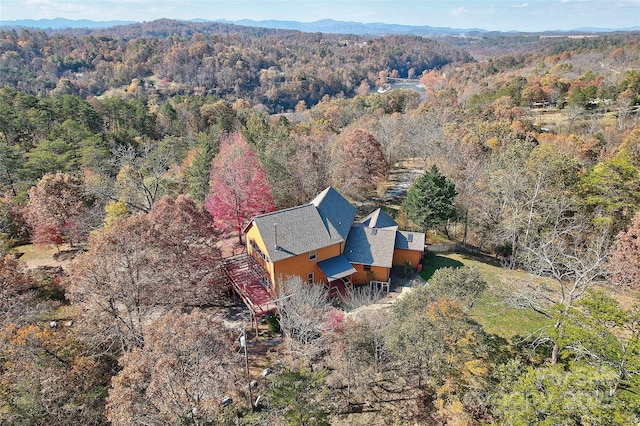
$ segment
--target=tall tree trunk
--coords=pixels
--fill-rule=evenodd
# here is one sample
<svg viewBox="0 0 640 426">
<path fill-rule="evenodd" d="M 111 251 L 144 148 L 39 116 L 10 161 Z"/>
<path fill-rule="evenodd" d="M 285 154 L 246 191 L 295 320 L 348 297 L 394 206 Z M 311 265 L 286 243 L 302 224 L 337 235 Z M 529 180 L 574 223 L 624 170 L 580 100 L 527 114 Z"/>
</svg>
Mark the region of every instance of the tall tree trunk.
<svg viewBox="0 0 640 426">
<path fill-rule="evenodd" d="M 511 245 L 511 252 L 509 264 L 509 269 L 514 269 L 516 264 L 518 239 L 519 240 L 517 232 L 514 232 L 512 239 Z"/>
<path fill-rule="evenodd" d="M 551 364 L 556 365 L 558 361 L 560 347 L 558 341 L 563 337 L 563 333 L 561 329 L 562 323 L 562 319 L 557 319 L 555 325 L 554 323 L 554 328 L 556 332 L 557 337 L 555 338 L 551 356 Z"/>
<path fill-rule="evenodd" d="M 559 347 L 558 343 L 554 343 L 551 356 L 551 363 L 554 365 L 556 365 L 558 361 L 559 353 Z"/>
<path fill-rule="evenodd" d="M 463 238 L 463 244 L 466 245 L 467 243 L 468 225 L 468 209 L 469 208 L 465 209 L 464 229 Z"/>
</svg>

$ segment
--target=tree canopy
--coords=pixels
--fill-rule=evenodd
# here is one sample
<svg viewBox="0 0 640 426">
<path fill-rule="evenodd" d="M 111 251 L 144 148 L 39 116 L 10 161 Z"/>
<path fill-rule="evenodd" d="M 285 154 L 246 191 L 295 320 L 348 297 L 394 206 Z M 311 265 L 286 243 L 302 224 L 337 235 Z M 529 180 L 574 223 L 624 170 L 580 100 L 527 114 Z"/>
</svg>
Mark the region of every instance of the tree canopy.
<svg viewBox="0 0 640 426">
<path fill-rule="evenodd" d="M 75 241 L 86 238 L 88 234 L 87 218 L 82 215 L 89 209 L 84 194 L 81 181 L 75 177 L 61 173 L 53 175 L 45 175 L 29 192 L 29 202 L 26 209 L 26 219 L 32 230 L 32 241 L 37 244 L 52 243 L 59 247 L 65 239 L 71 244 Z"/>
<path fill-rule="evenodd" d="M 409 218 L 426 231 L 446 223 L 447 220 L 455 217 L 456 212 L 454 202 L 456 195 L 455 184 L 451 181 L 439 171 L 436 165 L 432 165 L 409 189 L 402 205 Z"/>
<path fill-rule="evenodd" d="M 635 306 L 637 217 L 640 182 L 640 85 L 638 33 L 627 31 L 574 38 L 475 32 L 472 37 L 354 36 L 163 20 L 104 29 L 39 30 L 3 28 L 0 32 L 0 235 L 4 257 L 0 263 L 0 414 L 1 424 L 256 424 L 289 423 L 376 424 L 640 424 L 638 318 Z M 373 291 L 350 291 L 345 300 L 327 300 L 326 288 L 283 278 L 278 306 L 282 337 L 262 330 L 248 346 L 250 372 L 247 378 L 234 335 L 219 318 L 243 321 L 229 299 L 221 268 L 220 232 L 239 232 L 253 215 L 304 204 L 331 184 L 354 200 L 360 217 L 379 206 L 408 228 L 445 228 L 452 243 L 472 244 L 484 254 L 427 256 L 428 282 L 394 301 L 363 309 L 379 296 Z M 41 249 L 19 246 L 28 240 L 73 243 L 75 248 L 48 260 Z M 452 265 L 482 262 L 480 268 L 441 269 L 429 275 L 441 262 Z M 406 194 L 416 171 L 422 175 Z M 253 358 L 253 349 L 267 355 Z"/>
<path fill-rule="evenodd" d="M 121 353 L 145 346 L 144 324 L 159 312 L 170 310 L 171 306 L 203 305 L 216 304 L 224 290 L 220 265 L 220 253 L 215 245 L 216 239 L 210 215 L 186 196 L 181 196 L 176 199 L 165 197 L 157 203 L 149 213 L 125 217 L 91 236 L 87 251 L 76 258 L 68 278 L 69 286 L 67 294 L 70 300 L 82 306 L 85 332 L 114 353 Z"/>
<path fill-rule="evenodd" d="M 222 139 L 219 153 L 211 163 L 211 179 L 210 184 L 211 190 L 205 202 L 206 209 L 213 215 L 216 224 L 223 232 L 235 231 L 242 243 L 242 230 L 253 216 L 275 210 L 275 206 L 269 185 L 266 179 L 266 173 L 259 163 L 256 155 L 241 134 L 235 133 Z"/>
<path fill-rule="evenodd" d="M 637 288 L 640 286 L 640 213 L 636 213 L 627 230 L 620 231 L 616 237 L 614 248 L 606 266 L 611 275 L 611 279 L 615 284 Z"/>
</svg>

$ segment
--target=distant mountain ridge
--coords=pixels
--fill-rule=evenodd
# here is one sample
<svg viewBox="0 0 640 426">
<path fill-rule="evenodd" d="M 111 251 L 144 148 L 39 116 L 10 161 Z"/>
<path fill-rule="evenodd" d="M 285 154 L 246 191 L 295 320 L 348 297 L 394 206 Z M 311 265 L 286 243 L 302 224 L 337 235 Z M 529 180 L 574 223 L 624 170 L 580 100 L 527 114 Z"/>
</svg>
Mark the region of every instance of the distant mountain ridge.
<svg viewBox="0 0 640 426">
<path fill-rule="evenodd" d="M 294 30 L 305 32 L 319 32 L 331 34 L 378 35 L 418 35 L 422 36 L 445 35 L 459 35 L 485 33 L 490 31 L 484 29 L 476 28 L 459 28 L 405 25 L 376 22 L 372 23 L 365 23 L 349 21 L 337 21 L 330 18 L 312 22 L 269 20 L 256 21 L 247 19 L 233 21 L 227 20 L 210 20 L 199 18 L 185 22 L 218 22 L 253 27 Z M 56 30 L 71 28 L 79 28 L 98 29 L 139 23 L 135 21 L 109 21 L 75 20 L 63 18 L 48 19 L 0 20 L 0 27 L 23 27 Z M 544 33 L 560 33 L 587 32 L 591 33 L 625 31 L 640 31 L 640 26 L 635 27 L 615 29 L 590 27 L 580 28 L 569 30 L 545 31 Z M 508 31 L 512 33 L 519 31 Z"/>
<path fill-rule="evenodd" d="M 340 34 L 369 35 L 441 35 L 464 34 L 472 32 L 487 32 L 487 30 L 476 28 L 466 29 L 445 27 L 417 26 L 394 24 L 390 24 L 378 22 L 370 23 L 364 23 L 349 21 L 338 21 L 330 19 L 325 19 L 313 22 L 283 21 L 273 20 L 261 21 L 245 20 L 232 21 L 220 20 L 222 22 L 245 26 L 295 30 L 306 32 L 316 32 Z"/>
<path fill-rule="evenodd" d="M 7 21 L 9 20 L 0 20 L 0 27 L 23 27 L 43 29 L 51 29 L 56 30 L 70 28 L 88 28 L 93 29 L 106 28 L 121 25 L 135 24 L 135 21 L 108 21 L 78 20 L 74 20 L 63 18 L 54 18 L 52 19 L 40 19 L 36 20 L 30 19 Z"/>
</svg>

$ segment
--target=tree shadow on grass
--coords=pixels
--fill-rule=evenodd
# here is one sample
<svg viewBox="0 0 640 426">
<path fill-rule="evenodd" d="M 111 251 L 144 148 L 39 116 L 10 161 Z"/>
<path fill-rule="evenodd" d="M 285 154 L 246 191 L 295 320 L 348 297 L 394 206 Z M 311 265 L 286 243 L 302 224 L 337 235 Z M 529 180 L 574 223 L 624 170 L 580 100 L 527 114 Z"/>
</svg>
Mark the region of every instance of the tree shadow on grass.
<svg viewBox="0 0 640 426">
<path fill-rule="evenodd" d="M 504 267 L 499 260 L 492 256 L 482 253 L 475 253 L 471 254 L 467 253 L 459 253 L 461 257 L 465 260 L 470 260 L 484 263 L 485 264 L 494 266 L 502 268 Z"/>
<path fill-rule="evenodd" d="M 458 268 L 464 266 L 462 262 L 442 256 L 440 256 L 432 252 L 426 252 L 424 257 L 422 261 L 423 268 L 420 274 L 423 279 L 427 281 L 432 277 L 436 270 L 447 267 Z"/>
</svg>

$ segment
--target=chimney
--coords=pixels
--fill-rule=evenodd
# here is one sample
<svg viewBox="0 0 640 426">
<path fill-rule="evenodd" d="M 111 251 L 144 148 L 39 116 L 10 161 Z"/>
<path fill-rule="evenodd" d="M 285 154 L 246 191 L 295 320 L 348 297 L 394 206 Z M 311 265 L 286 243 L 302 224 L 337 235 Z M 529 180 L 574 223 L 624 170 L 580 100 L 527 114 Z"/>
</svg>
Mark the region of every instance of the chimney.
<svg viewBox="0 0 640 426">
<path fill-rule="evenodd" d="M 276 223 L 274 223 L 274 235 L 275 249 L 278 250 L 279 250 L 278 239 L 278 232 L 277 228 L 278 224 Z"/>
</svg>

